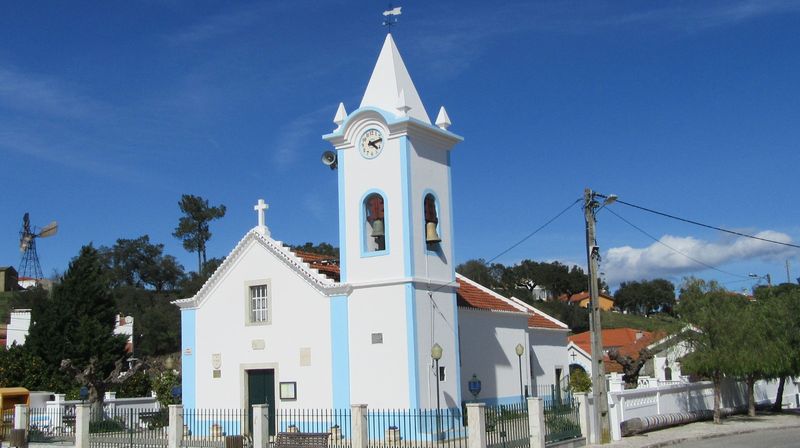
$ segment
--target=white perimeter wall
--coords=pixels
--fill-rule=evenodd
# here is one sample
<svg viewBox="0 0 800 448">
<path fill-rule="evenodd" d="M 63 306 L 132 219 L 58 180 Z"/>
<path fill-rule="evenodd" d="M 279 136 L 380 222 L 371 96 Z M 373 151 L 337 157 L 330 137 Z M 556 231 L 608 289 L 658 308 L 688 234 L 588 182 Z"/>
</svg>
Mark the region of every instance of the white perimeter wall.
<svg viewBox="0 0 800 448">
<path fill-rule="evenodd" d="M 608 393 L 609 399 L 612 435 L 615 441 L 621 439 L 620 422 L 638 417 L 642 418 L 656 415 L 713 409 L 713 383 L 706 381 L 687 384 L 644 389 L 637 389 Z M 747 405 L 746 385 L 742 382 L 725 381 L 722 388 L 722 407 L 727 408 L 743 407 Z M 766 403 L 773 402 L 777 392 L 778 381 L 760 381 L 756 383 L 755 398 L 757 403 Z M 794 408 L 800 406 L 798 402 L 800 390 L 795 379 L 787 379 L 783 396 L 783 407 Z"/>
<path fill-rule="evenodd" d="M 468 382 L 474 373 L 482 381 L 482 390 L 477 400 L 493 403 L 498 399 L 501 403 L 520 400 L 519 359 L 515 352 L 516 345 L 521 343 L 525 347 L 529 347 L 527 328 L 527 316 L 514 313 L 495 312 L 465 308 L 458 308 L 461 345 L 461 373 L 462 395 L 465 400 L 471 400 L 472 396 L 468 389 Z M 526 349 L 522 359 L 523 384 L 529 384 L 529 350 Z"/>
<path fill-rule="evenodd" d="M 245 369 L 275 369 L 276 400 L 279 396 L 277 389 L 279 381 L 297 382 L 297 401 L 278 401 L 278 406 L 287 407 L 318 408 L 331 407 L 332 396 L 330 312 L 329 298 L 320 294 L 302 278 L 253 239 L 243 251 L 237 262 L 216 285 L 196 312 L 196 348 L 191 356 L 195 356 L 197 408 L 241 408 L 247 405 Z M 248 284 L 266 279 L 271 285 L 271 325 L 247 325 Z M 213 378 L 212 354 L 221 354 L 221 378 Z M 310 365 L 301 365 L 301 350 L 310 351 Z M 263 342 L 263 350 L 258 348 Z"/>
<path fill-rule="evenodd" d="M 556 368 L 562 368 L 561 379 L 565 378 L 569 373 L 569 360 L 567 348 L 568 341 L 567 337 L 569 330 L 554 330 L 529 328 L 530 338 L 530 344 L 533 355 L 531 359 L 531 369 L 533 376 L 533 382 L 535 386 L 547 386 L 556 384 L 556 379 L 555 372 Z"/>
</svg>

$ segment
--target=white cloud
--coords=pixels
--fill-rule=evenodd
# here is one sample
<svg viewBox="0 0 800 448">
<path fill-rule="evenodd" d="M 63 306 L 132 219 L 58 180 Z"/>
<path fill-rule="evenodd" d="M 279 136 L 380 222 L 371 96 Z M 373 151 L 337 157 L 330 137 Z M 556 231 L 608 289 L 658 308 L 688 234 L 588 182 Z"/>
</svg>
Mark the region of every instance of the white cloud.
<svg viewBox="0 0 800 448">
<path fill-rule="evenodd" d="M 710 242 L 691 237 L 664 235 L 659 241 L 644 248 L 635 248 L 628 246 L 610 248 L 602 260 L 602 269 L 606 274 L 606 279 L 609 284 L 617 284 L 622 281 L 684 275 L 709 269 L 706 265 L 719 268 L 728 263 L 757 258 L 761 259 L 780 258 L 786 255 L 788 247 L 776 244 L 742 237 L 720 242 Z M 785 233 L 768 230 L 757 233 L 757 237 L 788 243 L 793 240 Z"/>
<path fill-rule="evenodd" d="M 23 112 L 41 113 L 62 118 L 90 118 L 99 114 L 101 107 L 97 102 L 73 92 L 62 83 L 56 79 L 45 76 L 27 73 L 8 67 L 0 67 L 0 106 Z"/>
</svg>

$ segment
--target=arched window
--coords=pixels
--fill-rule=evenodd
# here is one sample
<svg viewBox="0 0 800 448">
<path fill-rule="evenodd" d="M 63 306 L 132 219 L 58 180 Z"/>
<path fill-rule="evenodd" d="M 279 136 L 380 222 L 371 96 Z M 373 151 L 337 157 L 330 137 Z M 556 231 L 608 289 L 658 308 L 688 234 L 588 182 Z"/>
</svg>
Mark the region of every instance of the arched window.
<svg viewBox="0 0 800 448">
<path fill-rule="evenodd" d="M 672 369 L 668 366 L 666 366 L 664 370 L 664 376 L 666 381 L 672 381 Z"/>
<path fill-rule="evenodd" d="M 365 220 L 364 235 L 364 248 L 365 252 L 382 251 L 386 249 L 386 238 L 384 197 L 377 193 L 371 193 L 365 198 L 363 203 Z"/>
<path fill-rule="evenodd" d="M 440 242 L 441 238 L 439 232 L 439 223 L 437 205 L 435 196 L 429 192 L 424 198 L 425 235 L 425 240 L 427 245 L 434 245 Z"/>
</svg>

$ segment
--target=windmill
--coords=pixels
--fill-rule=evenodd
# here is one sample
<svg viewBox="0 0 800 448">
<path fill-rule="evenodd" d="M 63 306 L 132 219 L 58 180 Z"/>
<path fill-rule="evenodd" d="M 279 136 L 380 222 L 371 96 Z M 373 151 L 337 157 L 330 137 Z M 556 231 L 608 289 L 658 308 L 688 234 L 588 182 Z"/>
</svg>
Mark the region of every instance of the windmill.
<svg viewBox="0 0 800 448">
<path fill-rule="evenodd" d="M 55 235 L 58 229 L 58 224 L 54 221 L 40 229 L 31 226 L 28 212 L 23 215 L 23 226 L 20 232 L 20 251 L 22 254 L 18 272 L 20 278 L 25 277 L 35 279 L 42 279 L 43 275 L 36 249 L 36 239 L 49 237 Z"/>
</svg>

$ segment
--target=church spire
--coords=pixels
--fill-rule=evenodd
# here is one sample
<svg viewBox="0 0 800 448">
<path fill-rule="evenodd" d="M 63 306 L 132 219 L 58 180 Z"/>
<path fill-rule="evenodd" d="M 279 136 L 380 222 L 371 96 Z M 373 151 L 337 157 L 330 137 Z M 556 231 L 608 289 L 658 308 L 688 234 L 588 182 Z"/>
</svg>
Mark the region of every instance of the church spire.
<svg viewBox="0 0 800 448">
<path fill-rule="evenodd" d="M 403 105 L 407 110 L 407 115 L 430 124 L 430 120 L 391 35 L 388 33 L 359 107 L 374 107 L 393 112 L 398 108 L 401 92 L 404 96 Z"/>
</svg>

